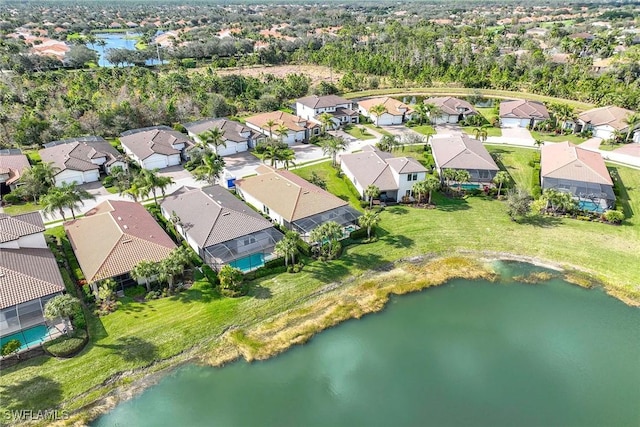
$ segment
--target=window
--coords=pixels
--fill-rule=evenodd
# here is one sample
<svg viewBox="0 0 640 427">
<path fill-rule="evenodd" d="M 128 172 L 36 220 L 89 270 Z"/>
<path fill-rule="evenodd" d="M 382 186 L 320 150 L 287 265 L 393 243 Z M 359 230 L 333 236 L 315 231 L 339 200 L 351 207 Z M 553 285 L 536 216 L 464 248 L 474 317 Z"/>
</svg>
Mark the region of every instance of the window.
<svg viewBox="0 0 640 427">
<path fill-rule="evenodd" d="M 245 246 L 247 246 L 256 242 L 256 239 L 253 237 L 248 238 L 244 239 L 243 244 Z"/>
<path fill-rule="evenodd" d="M 268 206 L 264 205 L 263 208 L 263 212 L 268 215 L 270 214 L 270 210 L 269 210 Z"/>
<path fill-rule="evenodd" d="M 486 179 L 489 178 L 489 171 L 487 170 L 481 170 L 480 168 L 479 173 L 480 178 Z"/>
<path fill-rule="evenodd" d="M 412 190 L 406 190 L 405 195 L 405 196 L 410 197 L 412 196 Z"/>
<path fill-rule="evenodd" d="M 418 177 L 418 174 L 416 173 L 412 173 L 414 174 L 408 174 L 407 177 L 407 181 L 417 181 Z"/>
</svg>

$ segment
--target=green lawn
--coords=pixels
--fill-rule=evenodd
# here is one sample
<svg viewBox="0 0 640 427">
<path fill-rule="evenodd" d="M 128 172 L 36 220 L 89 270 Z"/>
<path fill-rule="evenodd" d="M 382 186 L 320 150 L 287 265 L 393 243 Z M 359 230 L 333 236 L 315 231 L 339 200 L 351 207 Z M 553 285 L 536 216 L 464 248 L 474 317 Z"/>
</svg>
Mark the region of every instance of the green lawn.
<svg viewBox="0 0 640 427">
<path fill-rule="evenodd" d="M 418 126 L 414 126 L 409 129 L 411 129 L 421 134 L 426 135 L 435 135 L 435 129 L 430 125 L 420 125 Z"/>
<path fill-rule="evenodd" d="M 520 186 L 531 191 L 533 183 L 532 169 L 529 165 L 529 161 L 533 160 L 538 150 L 500 145 L 486 145 L 487 150 L 493 154 L 497 154 L 501 157 L 498 163 L 500 167 L 509 173 L 516 186 Z"/>
<path fill-rule="evenodd" d="M 34 165 L 41 162 L 41 157 L 39 151 L 35 149 L 31 149 L 33 150 L 23 150 L 23 154 L 25 154 L 28 158 L 31 164 Z"/>
<path fill-rule="evenodd" d="M 606 151 L 611 151 L 615 150 L 624 146 L 625 144 L 612 143 L 606 142 L 603 141 L 600 145 L 598 149 Z"/>
<path fill-rule="evenodd" d="M 479 114 L 483 116 L 489 124 L 493 121 L 492 120 L 498 117 L 493 107 L 475 107 Z"/>
<path fill-rule="evenodd" d="M 586 268 L 630 298 L 640 302 L 640 273 L 637 256 L 640 251 L 640 171 L 615 165 L 624 186 L 621 202 L 627 213 L 634 215 L 620 227 L 569 219 L 545 217 L 517 223 L 509 220 L 504 202 L 486 198 L 448 199 L 438 194 L 434 195 L 436 209 L 418 209 L 402 206 L 389 207 L 382 211 L 377 242 L 347 247 L 339 260 L 326 263 L 309 261 L 301 274 L 283 274 L 255 280 L 250 296 L 234 299 L 222 298 L 203 281 L 175 297 L 141 303 L 126 300 L 116 312 L 102 318 L 89 320 L 91 341 L 79 356 L 65 360 L 46 357 L 38 357 L 4 370 L 0 379 L 0 410 L 29 408 L 35 410 L 59 408 L 73 411 L 100 397 L 115 387 L 125 385 L 138 377 L 135 370 L 172 357 L 179 357 L 173 361 L 156 364 L 146 373 L 191 356 L 207 357 L 216 346 L 220 335 L 229 327 L 249 327 L 309 300 L 328 284 L 359 274 L 381 264 L 402 258 L 431 253 L 449 255 L 461 250 L 501 252 L 518 254 Z M 501 150 L 502 162 L 517 183 L 527 184 L 526 164 L 528 154 L 534 155 L 535 151 L 520 148 L 488 146 L 491 151 Z M 351 187 L 325 162 L 294 171 L 305 178 L 315 171 L 326 178 L 330 190 L 359 206 Z M 353 282 L 347 280 L 343 287 L 351 286 Z"/>
<path fill-rule="evenodd" d="M 378 133 L 383 135 L 388 136 L 392 135 L 391 133 L 387 131 L 380 127 L 376 127 L 374 124 L 368 123 L 369 124 L 364 124 L 364 126 Z"/>
<path fill-rule="evenodd" d="M 368 132 L 366 128 L 362 125 L 347 125 L 342 129 L 347 133 L 352 136 L 360 140 L 366 140 L 376 138 L 372 134 Z"/>
<path fill-rule="evenodd" d="M 359 201 L 360 199 L 356 189 L 348 179 L 344 176 L 340 177 L 337 176 L 337 170 L 332 167 L 330 161 L 299 168 L 291 171 L 303 178 L 308 179 L 310 178 L 312 172 L 315 171 L 327 184 L 327 190 L 342 199 L 349 202 L 356 209 L 361 210 Z"/>
<path fill-rule="evenodd" d="M 489 137 L 500 137 L 502 136 L 502 132 L 500 128 L 490 127 L 486 127 L 487 135 Z M 474 130 L 478 127 L 472 126 L 466 126 L 461 128 L 466 133 L 474 137 L 475 137 L 475 133 Z"/>
<path fill-rule="evenodd" d="M 31 212 L 36 211 L 43 208 L 38 204 L 30 202 L 20 204 L 12 205 L 8 205 L 4 207 L 4 213 L 11 215 L 17 215 Z"/>
<path fill-rule="evenodd" d="M 574 134 L 562 135 L 557 135 L 553 133 L 548 133 L 536 131 L 530 131 L 533 138 L 538 140 L 554 142 L 561 142 L 568 141 L 574 144 L 578 145 L 587 140 L 587 139 Z"/>
</svg>

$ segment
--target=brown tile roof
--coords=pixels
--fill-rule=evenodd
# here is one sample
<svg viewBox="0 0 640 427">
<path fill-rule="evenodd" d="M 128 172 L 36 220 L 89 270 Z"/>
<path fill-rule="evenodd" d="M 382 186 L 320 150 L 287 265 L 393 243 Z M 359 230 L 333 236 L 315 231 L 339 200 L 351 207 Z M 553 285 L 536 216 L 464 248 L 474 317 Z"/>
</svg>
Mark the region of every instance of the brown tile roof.
<svg viewBox="0 0 640 427">
<path fill-rule="evenodd" d="M 431 140 L 432 153 L 436 162 L 441 169 L 466 169 L 493 170 L 498 171 L 499 169 L 495 162 L 481 142 L 465 135 L 463 136 L 454 136 L 443 138 L 435 138 Z"/>
<path fill-rule="evenodd" d="M 190 132 L 197 135 L 214 128 L 220 129 L 223 133 L 223 138 L 226 140 L 236 142 L 243 142 L 250 138 L 255 138 L 258 134 L 251 129 L 238 122 L 223 118 L 209 118 L 185 124 L 184 127 Z M 248 133 L 248 136 L 242 136 L 241 133 Z"/>
<path fill-rule="evenodd" d="M 181 133 L 166 126 L 158 126 L 156 127 L 144 128 L 127 131 L 122 133 L 120 139 L 121 144 L 129 149 L 139 158 L 143 160 L 156 153 L 166 155 L 171 155 L 178 154 L 181 152 L 171 146 L 184 143 L 186 148 L 193 146 L 193 141 Z"/>
<path fill-rule="evenodd" d="M 520 100 L 514 100 L 510 101 L 504 101 L 500 103 L 500 112 L 499 114 L 500 118 L 513 118 L 528 119 L 532 118 L 539 119 L 549 119 L 549 114 L 547 108 L 541 103 L 536 101 Z"/>
<path fill-rule="evenodd" d="M 118 160 L 123 160 L 124 157 L 112 146 L 107 141 L 100 137 L 82 137 L 52 142 L 44 145 L 48 147 L 38 151 L 44 163 L 53 163 L 54 166 L 60 169 L 59 173 L 65 170 L 87 171 L 99 169 L 99 165 L 92 163 L 91 160 L 102 157 L 106 158 L 106 164 L 110 164 Z"/>
<path fill-rule="evenodd" d="M 318 124 L 308 121 L 300 117 L 281 111 L 277 111 L 273 112 L 269 112 L 256 115 L 247 118 L 246 122 L 254 125 L 266 132 L 270 131 L 266 123 L 271 120 L 275 121 L 275 125 L 271 131 L 275 131 L 279 125 L 283 125 L 292 131 L 300 131 L 317 127 L 319 126 Z"/>
<path fill-rule="evenodd" d="M 254 197 L 289 222 L 291 222 L 340 207 L 348 205 L 347 202 L 312 184 L 289 171 L 275 169 L 264 165 L 256 168 L 258 175 L 237 180 L 236 185 L 241 191 Z"/>
<path fill-rule="evenodd" d="M 590 123 L 593 127 L 607 125 L 621 131 L 628 129 L 628 124 L 624 122 L 626 118 L 633 113 L 633 111 L 615 106 L 607 106 L 603 107 L 592 109 L 579 114 L 578 118 L 586 123 Z"/>
<path fill-rule="evenodd" d="M 45 229 L 42 218 L 39 212 L 33 212 L 24 214 L 12 216 L 4 213 L 0 213 L 0 243 L 4 243 L 19 239 L 21 237 L 46 231 Z"/>
<path fill-rule="evenodd" d="M 314 95 L 312 96 L 304 97 L 297 100 L 296 102 L 308 107 L 315 109 L 318 108 L 322 108 L 335 107 L 338 105 L 345 105 L 343 104 L 351 105 L 351 101 L 345 99 L 336 95 L 332 95 L 320 96 Z"/>
<path fill-rule="evenodd" d="M 476 114 L 477 112 L 474 108 L 469 102 L 456 98 L 449 96 L 445 97 L 435 97 L 429 98 L 424 101 L 426 103 L 430 103 L 436 105 L 444 114 L 453 115 L 458 115 L 462 113 L 467 114 Z"/>
<path fill-rule="evenodd" d="M 568 142 L 562 142 L 553 144 L 545 144 L 541 150 L 541 173 L 542 177 L 565 179 L 583 182 L 588 182 L 608 185 L 613 186 L 612 181 L 604 161 L 599 153 L 586 150 Z"/>
<path fill-rule="evenodd" d="M 86 213 L 86 217 L 65 223 L 64 227 L 83 272 L 89 282 L 127 273 L 139 262 L 143 260 L 158 262 L 166 258 L 171 251 L 177 246 L 141 204 L 132 202 L 120 201 L 105 201 Z"/>
<path fill-rule="evenodd" d="M 9 177 L 5 184 L 9 185 L 12 184 L 18 180 L 19 180 L 25 169 L 30 169 L 30 165 L 27 156 L 23 154 L 0 154 L 0 168 L 8 170 Z"/>
<path fill-rule="evenodd" d="M 426 172 L 426 169 L 414 159 L 406 157 L 400 158 L 394 158 L 391 154 L 380 151 L 372 147 L 367 147 L 361 152 L 341 155 L 341 164 L 345 167 L 352 173 L 359 184 L 363 187 L 370 185 L 375 185 L 382 191 L 392 191 L 398 189 L 398 184 L 393 175 L 392 169 L 399 173 L 403 173 Z"/>
<path fill-rule="evenodd" d="M 39 248 L 23 248 L 21 249 L 3 249 L 0 258 L 0 309 L 9 307 L 41 297 L 64 291 L 64 283 L 54 256 L 49 249 Z"/>
<path fill-rule="evenodd" d="M 202 249 L 263 230 L 271 228 L 271 223 L 225 189 L 218 185 L 204 187 L 200 189 L 183 187 L 164 199 L 161 205 L 163 211 L 170 215 L 175 212 L 180 219 L 184 230 Z"/>
<path fill-rule="evenodd" d="M 376 105 L 381 104 L 385 106 L 387 113 L 394 116 L 406 114 L 411 112 L 410 108 L 405 104 L 393 98 L 387 97 L 380 97 L 378 98 L 372 98 L 358 101 L 358 105 L 368 111 L 372 107 Z M 405 109 L 405 112 L 400 111 L 401 109 Z"/>
</svg>

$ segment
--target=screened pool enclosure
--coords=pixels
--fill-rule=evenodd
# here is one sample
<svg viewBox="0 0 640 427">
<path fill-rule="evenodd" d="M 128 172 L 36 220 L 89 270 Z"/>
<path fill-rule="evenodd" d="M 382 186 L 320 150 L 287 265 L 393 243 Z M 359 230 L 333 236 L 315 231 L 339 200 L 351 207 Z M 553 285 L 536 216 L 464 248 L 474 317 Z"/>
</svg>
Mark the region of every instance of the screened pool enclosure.
<svg viewBox="0 0 640 427">
<path fill-rule="evenodd" d="M 300 233 L 303 238 L 309 234 L 313 229 L 322 224 L 331 221 L 337 222 L 340 226 L 345 227 L 352 225 L 356 225 L 361 213 L 355 209 L 349 206 L 343 206 L 327 211 L 294 221 L 290 224 L 285 224 L 290 228 Z"/>
<path fill-rule="evenodd" d="M 219 270 L 224 264 L 229 264 L 240 269 L 244 272 L 250 271 L 263 266 L 264 262 L 273 258 L 273 251 L 276 243 L 282 239 L 283 235 L 277 230 L 273 228 L 270 228 L 249 234 L 205 248 L 202 254 L 204 261 L 215 270 Z"/>
</svg>

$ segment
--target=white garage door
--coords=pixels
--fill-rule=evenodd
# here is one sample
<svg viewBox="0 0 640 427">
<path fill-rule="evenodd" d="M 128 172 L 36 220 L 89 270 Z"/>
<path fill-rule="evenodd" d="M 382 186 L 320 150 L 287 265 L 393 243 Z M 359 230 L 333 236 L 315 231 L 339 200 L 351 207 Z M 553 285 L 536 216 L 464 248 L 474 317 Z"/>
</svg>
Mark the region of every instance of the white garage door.
<svg viewBox="0 0 640 427">
<path fill-rule="evenodd" d="M 99 180 L 100 174 L 99 170 L 90 170 L 92 171 L 88 171 L 84 172 L 84 182 L 88 183 L 89 182 L 94 182 Z"/>
<path fill-rule="evenodd" d="M 167 167 L 167 162 L 166 157 L 154 157 L 149 159 L 144 162 L 144 168 L 149 170 L 158 169 L 162 169 Z"/>
<path fill-rule="evenodd" d="M 511 128 L 520 127 L 521 123 L 521 120 L 517 118 L 504 118 L 502 119 L 501 120 L 501 126 L 504 127 Z"/>
</svg>

